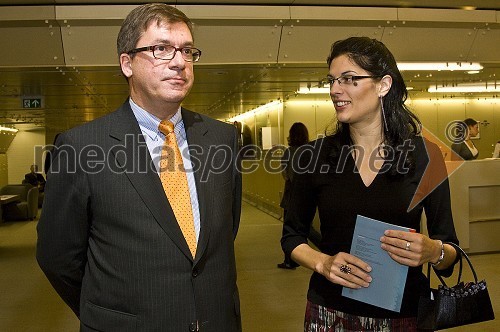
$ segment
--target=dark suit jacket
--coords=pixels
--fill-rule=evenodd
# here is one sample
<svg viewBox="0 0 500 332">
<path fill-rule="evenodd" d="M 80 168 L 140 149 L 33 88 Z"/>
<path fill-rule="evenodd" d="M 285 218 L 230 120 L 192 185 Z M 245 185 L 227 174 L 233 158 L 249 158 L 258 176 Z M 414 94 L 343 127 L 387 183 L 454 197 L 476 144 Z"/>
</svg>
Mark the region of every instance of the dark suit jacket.
<svg viewBox="0 0 500 332">
<path fill-rule="evenodd" d="M 472 160 L 477 159 L 477 158 L 479 154 L 478 154 L 474 156 L 470 150 L 467 146 L 465 142 L 460 142 L 462 143 L 453 143 L 451 147 L 454 152 L 459 155 L 462 159 L 467 160 Z M 453 153 L 452 155 L 452 160 L 454 160 L 458 159 L 453 156 Z"/>
<path fill-rule="evenodd" d="M 82 331 L 191 331 L 198 325 L 200 331 L 241 331 L 234 248 L 234 241 L 239 225 L 241 202 L 241 176 L 237 168 L 237 135 L 234 127 L 182 108 L 182 116 L 193 163 L 199 203 L 201 228 L 196 256 L 194 261 L 163 190 L 162 185 L 137 122 L 127 101 L 120 109 L 106 116 L 60 135 L 47 181 L 44 206 L 38 226 L 37 260 L 51 283 L 62 298 L 80 318 Z"/>
<path fill-rule="evenodd" d="M 32 172 L 25 174 L 25 181 L 35 187 L 41 186 L 40 187 L 40 191 L 43 191 L 46 181 L 42 174 L 38 173 L 30 173 Z"/>
</svg>

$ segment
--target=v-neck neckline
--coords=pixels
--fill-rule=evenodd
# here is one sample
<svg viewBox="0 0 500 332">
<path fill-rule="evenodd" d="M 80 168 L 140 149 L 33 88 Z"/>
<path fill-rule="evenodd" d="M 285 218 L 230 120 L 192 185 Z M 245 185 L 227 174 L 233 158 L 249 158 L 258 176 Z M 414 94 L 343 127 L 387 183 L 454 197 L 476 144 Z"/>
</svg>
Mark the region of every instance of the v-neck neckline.
<svg viewBox="0 0 500 332">
<path fill-rule="evenodd" d="M 379 172 L 384 168 L 386 161 L 385 159 L 382 165 L 378 170 L 373 178 L 370 183 L 367 184 L 362 176 L 360 171 L 357 166 L 357 164 L 353 156 L 351 155 L 350 154 L 350 159 L 351 161 L 354 165 L 353 172 L 361 182 L 366 190 L 372 188 L 374 183 L 377 179 L 381 173 Z"/>
</svg>

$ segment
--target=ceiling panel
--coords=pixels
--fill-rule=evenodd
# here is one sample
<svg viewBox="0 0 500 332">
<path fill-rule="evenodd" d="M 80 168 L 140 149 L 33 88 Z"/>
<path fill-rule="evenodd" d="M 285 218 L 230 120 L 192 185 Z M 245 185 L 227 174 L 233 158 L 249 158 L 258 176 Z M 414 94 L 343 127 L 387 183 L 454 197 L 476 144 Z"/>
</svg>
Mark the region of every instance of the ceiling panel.
<svg viewBox="0 0 500 332">
<path fill-rule="evenodd" d="M 203 63 L 210 64 L 261 63 L 274 63 L 276 62 L 280 38 L 280 28 L 272 26 L 197 26 L 195 33 L 195 38 L 196 44 L 202 51 Z"/>
<path fill-rule="evenodd" d="M 395 28 L 386 28 L 383 35 L 382 41 L 391 50 L 398 61 L 466 61 L 470 49 L 474 41 L 475 33 L 474 29 L 429 28 L 409 28 L 397 27 Z"/>
<path fill-rule="evenodd" d="M 309 24 L 318 21 L 324 24 L 327 22 L 341 21 L 350 22 L 355 21 L 355 24 L 360 24 L 360 21 L 366 22 L 377 21 L 393 21 L 398 19 L 398 10 L 395 8 L 359 7 L 332 7 L 320 6 L 312 7 L 294 6 L 290 8 L 290 15 L 292 20 L 299 20 L 301 24 Z"/>
<path fill-rule="evenodd" d="M 500 62 L 500 30 L 497 25 L 497 29 L 492 29 L 489 27 L 477 30 L 473 45 L 468 56 L 467 60 L 472 61 L 483 61 Z"/>
<path fill-rule="evenodd" d="M 279 63 L 315 62 L 326 63 L 326 59 L 330 50 L 331 45 L 334 41 L 352 36 L 370 36 L 377 39 L 381 37 L 381 30 L 376 27 L 355 27 L 333 26 L 299 26 L 295 25 L 292 27 L 284 27 L 279 56 Z"/>
<path fill-rule="evenodd" d="M 0 27 L 0 59 L 1 66 L 49 66 L 65 65 L 63 49 L 61 42 L 61 33 L 58 27 L 51 28 L 47 27 Z"/>
<path fill-rule="evenodd" d="M 446 9 L 432 9 L 410 8 L 398 8 L 398 19 L 402 21 L 434 22 L 445 23 L 453 23 L 457 22 L 472 23 L 496 23 L 496 14 L 494 10 L 468 10 Z"/>
<path fill-rule="evenodd" d="M 62 40 L 64 48 L 65 63 L 69 66 L 102 65 L 106 66 L 119 64 L 116 46 L 116 40 L 120 27 L 118 26 L 74 26 L 68 25 L 61 28 Z"/>
</svg>

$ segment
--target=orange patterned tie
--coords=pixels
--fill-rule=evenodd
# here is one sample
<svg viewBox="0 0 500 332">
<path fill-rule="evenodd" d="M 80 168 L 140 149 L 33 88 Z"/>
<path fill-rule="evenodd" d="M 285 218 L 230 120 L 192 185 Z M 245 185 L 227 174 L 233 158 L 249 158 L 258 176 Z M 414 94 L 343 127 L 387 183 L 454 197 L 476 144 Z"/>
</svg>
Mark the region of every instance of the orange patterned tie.
<svg viewBox="0 0 500 332">
<path fill-rule="evenodd" d="M 195 256 L 197 243 L 194 225 L 194 221 L 187 179 L 180 151 L 178 146 L 173 123 L 169 121 L 162 121 L 159 125 L 159 130 L 166 135 L 165 142 L 161 153 L 160 168 L 160 177 L 166 195 L 169 201 L 182 232 L 188 245 L 193 257 Z"/>
</svg>

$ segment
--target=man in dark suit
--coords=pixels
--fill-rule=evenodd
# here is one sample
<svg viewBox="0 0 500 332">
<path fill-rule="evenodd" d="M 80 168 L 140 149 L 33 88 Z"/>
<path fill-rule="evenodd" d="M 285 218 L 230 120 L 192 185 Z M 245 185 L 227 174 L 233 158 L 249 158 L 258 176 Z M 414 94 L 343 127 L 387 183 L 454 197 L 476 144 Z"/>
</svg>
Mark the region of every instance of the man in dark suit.
<svg viewBox="0 0 500 332">
<path fill-rule="evenodd" d="M 183 13 L 173 7 L 158 3 L 139 6 L 130 13 L 122 24 L 117 43 L 121 69 L 129 84 L 131 97 L 115 112 L 94 121 L 61 134 L 54 149 L 54 156 L 47 181 L 44 207 L 38 227 L 37 259 L 42 269 L 55 289 L 80 319 L 80 331 L 241 331 L 241 326 L 235 264 L 234 241 L 239 225 L 241 202 L 241 176 L 238 170 L 237 153 L 238 140 L 235 127 L 189 111 L 180 106 L 193 84 L 193 65 L 202 53 L 194 47 L 191 22 Z M 175 206 L 166 193 L 169 186 L 178 183 L 164 183 L 159 176 L 164 170 L 160 165 L 165 135 L 157 127 L 164 120 L 172 121 L 186 175 L 196 243 L 194 256 L 176 217 Z"/>
<path fill-rule="evenodd" d="M 30 166 L 30 173 L 25 174 L 25 179 L 23 183 L 28 183 L 33 186 L 38 188 L 40 192 L 43 192 L 46 181 L 42 174 L 38 173 L 38 166 L 34 164 Z"/>
</svg>

